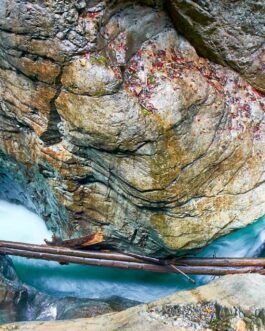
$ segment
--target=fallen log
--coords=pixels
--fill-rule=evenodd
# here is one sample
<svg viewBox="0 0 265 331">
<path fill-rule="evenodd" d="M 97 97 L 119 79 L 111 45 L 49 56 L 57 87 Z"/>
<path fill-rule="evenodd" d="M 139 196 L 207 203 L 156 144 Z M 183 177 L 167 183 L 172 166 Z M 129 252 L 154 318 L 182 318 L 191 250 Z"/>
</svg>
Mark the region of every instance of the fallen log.
<svg viewBox="0 0 265 331">
<path fill-rule="evenodd" d="M 125 253 L 129 256 L 137 258 L 135 259 L 139 259 L 142 261 L 153 263 L 160 265 L 166 265 L 176 272 L 181 274 L 191 282 L 194 283 L 196 282 L 184 272 L 180 269 L 174 265 L 168 260 L 163 260 L 151 257 L 138 255 L 138 254 L 129 253 Z"/>
<path fill-rule="evenodd" d="M 178 265 L 189 266 L 211 266 L 234 267 L 245 267 L 250 266 L 265 267 L 265 258 L 222 258 L 218 257 L 210 258 L 199 257 L 193 258 L 176 258 L 165 260 L 147 256 L 144 256 L 132 253 L 126 253 L 102 251 L 84 250 L 76 250 L 68 248 L 52 246 L 52 247 L 44 245 L 30 244 L 18 242 L 6 241 L 0 241 L 0 248 L 12 248 L 29 251 L 64 255 L 69 256 L 73 256 L 91 258 L 106 259 L 123 261 L 132 262 L 140 262 L 144 261 L 150 263 L 168 265 L 173 265 L 180 266 Z"/>
<path fill-rule="evenodd" d="M 74 256 L 79 257 L 94 258 L 111 260 L 131 262 L 143 262 L 143 261 L 160 265 L 168 265 L 172 269 L 183 275 L 185 277 L 191 282 L 195 283 L 195 281 L 181 270 L 177 267 L 169 263 L 165 260 L 130 253 L 122 254 L 124 253 L 119 253 L 92 251 L 87 251 L 73 250 L 69 248 L 42 246 L 44 245 L 35 245 L 16 242 L 0 241 L 0 247 L 5 247 L 36 252 L 45 253 L 58 254 L 66 256 Z"/>
<path fill-rule="evenodd" d="M 169 265 L 171 264 L 169 260 L 165 260 L 147 256 L 144 256 L 132 253 L 108 252 L 104 251 L 82 250 L 76 250 L 68 248 L 52 246 L 52 247 L 44 245 L 37 245 L 18 242 L 0 241 L 0 247 L 11 248 L 22 250 L 37 252 L 44 253 L 58 254 L 62 255 L 71 256 L 91 258 L 106 259 L 122 261 L 133 262 L 141 262 L 145 261 L 145 262 L 157 264 L 162 265 Z"/>
<path fill-rule="evenodd" d="M 94 258 L 88 258 L 72 256 L 66 256 L 57 254 L 53 254 L 29 251 L 16 249 L 12 248 L 8 248 L 0 247 L 0 254 L 20 256 L 28 258 L 41 259 L 43 260 L 54 261 L 65 264 L 72 263 L 86 265 L 92 265 L 125 269 L 143 270 L 146 271 L 164 273 L 181 273 L 190 274 L 213 275 L 240 274 L 238 273 L 262 273 L 264 269 L 263 267 L 224 267 L 192 266 L 178 266 L 178 268 L 181 272 L 174 270 L 168 265 L 158 265 L 149 263 L 133 262 L 100 259 Z"/>
<path fill-rule="evenodd" d="M 106 259 L 123 261 L 132 262 L 141 262 L 141 258 L 136 258 L 128 255 L 116 252 L 106 252 L 102 251 L 84 250 L 77 250 L 63 247 L 49 246 L 43 245 L 29 244 L 17 242 L 4 241 L 0 241 L 0 248 L 11 248 L 29 251 L 35 252 L 55 254 L 80 257 L 93 258 Z"/>
<path fill-rule="evenodd" d="M 247 266 L 252 267 L 250 266 L 257 267 L 265 267 L 265 258 L 244 258 L 246 257 L 240 258 L 221 258 L 216 257 L 212 258 L 203 258 L 199 257 L 197 258 L 188 258 L 174 259 L 170 261 L 172 264 L 177 265 L 201 266 L 219 266 L 223 267 L 227 266 L 236 267 L 243 267 Z"/>
</svg>

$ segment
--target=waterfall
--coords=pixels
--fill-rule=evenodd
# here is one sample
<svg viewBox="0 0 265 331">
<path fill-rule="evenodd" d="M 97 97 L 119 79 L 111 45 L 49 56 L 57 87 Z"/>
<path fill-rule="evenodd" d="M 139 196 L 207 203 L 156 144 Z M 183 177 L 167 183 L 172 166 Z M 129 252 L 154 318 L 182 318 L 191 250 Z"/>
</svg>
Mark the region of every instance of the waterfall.
<svg viewBox="0 0 265 331">
<path fill-rule="evenodd" d="M 15 241 L 29 243 L 40 244 L 44 243 L 43 238 L 51 238 L 51 233 L 47 229 L 43 220 L 34 213 L 25 208 L 24 206 L 11 203 L 6 201 L 0 200 L 0 239 L 3 240 Z"/>
</svg>

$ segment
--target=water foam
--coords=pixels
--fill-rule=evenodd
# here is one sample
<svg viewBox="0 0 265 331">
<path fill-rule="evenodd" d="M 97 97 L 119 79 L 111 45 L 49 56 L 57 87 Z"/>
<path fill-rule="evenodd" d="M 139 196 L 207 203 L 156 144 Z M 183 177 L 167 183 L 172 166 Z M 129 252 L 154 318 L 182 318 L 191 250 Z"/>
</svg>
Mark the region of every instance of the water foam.
<svg viewBox="0 0 265 331">
<path fill-rule="evenodd" d="M 17 205 L 6 201 L 0 200 L 0 239 L 3 240 L 16 241 L 28 243 L 40 244 L 44 243 L 43 238 L 50 238 L 51 234 L 46 227 L 44 222 L 39 216 L 20 205 Z"/>
</svg>

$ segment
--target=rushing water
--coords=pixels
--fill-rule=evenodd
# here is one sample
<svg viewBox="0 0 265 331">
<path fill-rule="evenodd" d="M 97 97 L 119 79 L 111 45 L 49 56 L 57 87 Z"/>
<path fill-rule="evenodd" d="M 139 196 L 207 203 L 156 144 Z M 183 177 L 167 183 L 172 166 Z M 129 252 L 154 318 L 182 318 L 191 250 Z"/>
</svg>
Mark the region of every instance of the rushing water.
<svg viewBox="0 0 265 331">
<path fill-rule="evenodd" d="M 89 266 L 68 265 L 62 266 L 54 262 L 35 260 L 30 260 L 19 257 L 12 257 L 17 272 L 22 281 L 46 293 L 58 296 L 71 296 L 91 298 L 105 298 L 115 295 L 143 302 L 147 302 L 179 290 L 188 289 L 195 286 L 181 276 L 172 274 L 162 274 L 154 273 Z M 0 239 L 40 244 L 44 238 L 50 238 L 51 234 L 47 229 L 41 218 L 23 207 L 0 200 Z M 256 255 L 265 240 L 265 216 L 252 225 L 219 239 L 200 251 L 199 256 L 236 257 L 252 256 Z M 193 276 L 196 281 L 196 286 L 209 282 L 213 278 L 208 276 Z"/>
</svg>

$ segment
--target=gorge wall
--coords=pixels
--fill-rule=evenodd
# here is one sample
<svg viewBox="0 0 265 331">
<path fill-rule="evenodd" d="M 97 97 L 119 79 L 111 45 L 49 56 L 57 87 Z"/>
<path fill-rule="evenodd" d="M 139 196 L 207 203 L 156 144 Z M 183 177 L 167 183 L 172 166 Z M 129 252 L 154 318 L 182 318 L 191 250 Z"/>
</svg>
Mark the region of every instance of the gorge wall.
<svg viewBox="0 0 265 331">
<path fill-rule="evenodd" d="M 249 1 L 226 2 L 169 0 L 163 10 L 161 1 L 66 1 L 56 0 L 38 1 L 2 0 L 0 6 L 0 196 L 22 202 L 42 216 L 51 230 L 62 238 L 72 238 L 100 230 L 121 247 L 150 254 L 201 247 L 217 237 L 250 223 L 265 214 L 264 151 L 265 134 L 264 57 L 263 5 Z M 169 19 L 166 8 L 174 20 Z M 249 7 L 254 13 L 249 17 Z M 228 15 L 235 11 L 237 16 Z"/>
</svg>

